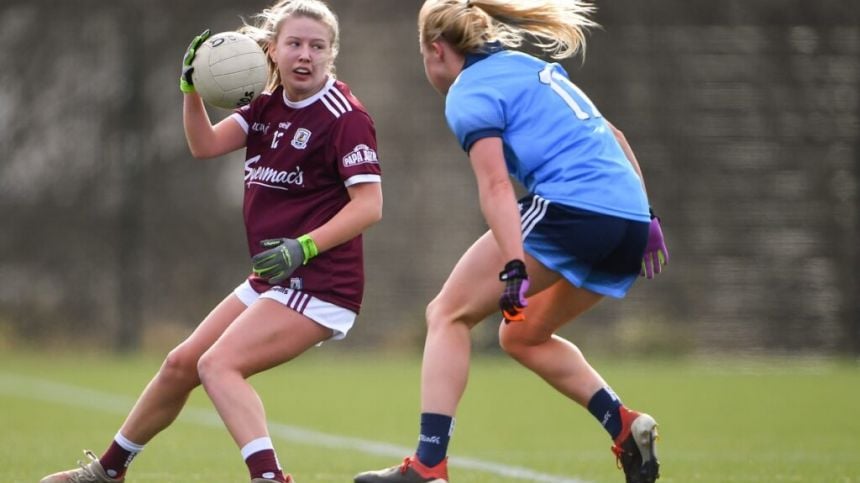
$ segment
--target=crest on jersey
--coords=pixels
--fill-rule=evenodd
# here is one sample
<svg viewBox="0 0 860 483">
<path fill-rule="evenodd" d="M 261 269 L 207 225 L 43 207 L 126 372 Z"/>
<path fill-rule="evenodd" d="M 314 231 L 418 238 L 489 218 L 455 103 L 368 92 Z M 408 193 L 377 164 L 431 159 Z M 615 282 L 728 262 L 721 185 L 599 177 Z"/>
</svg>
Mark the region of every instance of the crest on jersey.
<svg viewBox="0 0 860 483">
<path fill-rule="evenodd" d="M 375 150 L 364 144 L 359 144 L 350 152 L 342 158 L 343 167 L 351 167 L 362 164 L 369 163 L 378 163 L 378 158 Z"/>
<path fill-rule="evenodd" d="M 291 142 L 292 146 L 297 149 L 305 149 L 311 136 L 311 132 L 304 128 L 298 128 Z"/>
</svg>

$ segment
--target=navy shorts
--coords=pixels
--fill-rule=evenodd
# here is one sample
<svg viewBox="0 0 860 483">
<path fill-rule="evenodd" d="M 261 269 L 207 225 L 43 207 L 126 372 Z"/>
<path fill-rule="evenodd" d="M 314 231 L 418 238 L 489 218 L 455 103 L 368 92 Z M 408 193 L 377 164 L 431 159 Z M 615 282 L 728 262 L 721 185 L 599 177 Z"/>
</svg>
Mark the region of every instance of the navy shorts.
<svg viewBox="0 0 860 483">
<path fill-rule="evenodd" d="M 649 232 L 649 223 L 635 221 L 553 203 L 537 195 L 531 194 L 519 200 L 525 251 L 550 269 L 559 273 L 573 285 L 607 296 L 623 298 L 638 277 Z"/>
</svg>

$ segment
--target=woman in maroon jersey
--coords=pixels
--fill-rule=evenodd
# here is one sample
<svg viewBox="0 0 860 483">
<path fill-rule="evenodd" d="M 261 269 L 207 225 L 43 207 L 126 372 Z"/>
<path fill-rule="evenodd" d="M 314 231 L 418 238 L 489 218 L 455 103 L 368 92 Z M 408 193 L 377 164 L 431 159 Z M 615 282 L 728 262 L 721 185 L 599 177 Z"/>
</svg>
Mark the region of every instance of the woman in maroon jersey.
<svg viewBox="0 0 860 483">
<path fill-rule="evenodd" d="M 77 482 L 122 482 L 129 463 L 151 439 L 175 421 L 193 388 L 202 384 L 241 451 L 254 483 L 286 482 L 292 479 L 282 472 L 267 430 L 263 405 L 246 378 L 291 360 L 322 341 L 343 338 L 355 322 L 363 292 L 362 232 L 381 218 L 382 196 L 374 124 L 365 109 L 345 84 L 335 79 L 333 69 L 339 43 L 338 21 L 332 11 L 320 0 L 282 0 L 256 16 L 258 23 L 244 26 L 241 31 L 257 39 L 268 53 L 270 80 L 267 92 L 213 126 L 191 80 L 191 63 L 197 48 L 208 38 L 208 30 L 193 40 L 186 54 L 179 86 L 184 94 L 183 120 L 186 137 L 194 158 L 214 158 L 242 148 L 246 149 L 244 215 L 248 244 L 253 266 L 251 275 L 213 309 L 190 336 L 169 353 L 157 374 L 145 389 L 105 453 L 99 458 L 87 450 L 89 462 L 76 469 L 44 477 L 42 483 Z"/>
</svg>

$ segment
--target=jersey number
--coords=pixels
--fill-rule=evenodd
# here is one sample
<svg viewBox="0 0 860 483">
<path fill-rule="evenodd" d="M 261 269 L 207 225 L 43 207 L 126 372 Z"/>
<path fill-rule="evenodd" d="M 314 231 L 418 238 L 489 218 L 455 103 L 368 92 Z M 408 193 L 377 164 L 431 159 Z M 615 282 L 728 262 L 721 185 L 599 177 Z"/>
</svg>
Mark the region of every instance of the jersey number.
<svg viewBox="0 0 860 483">
<path fill-rule="evenodd" d="M 277 130 L 273 135 L 273 137 L 271 145 L 271 149 L 276 149 L 278 146 L 280 139 L 280 138 L 284 136 L 284 133 L 279 130 Z"/>
<path fill-rule="evenodd" d="M 562 98 L 580 120 L 586 120 L 592 118 L 603 117 L 594 105 L 588 98 L 581 89 L 580 89 L 567 78 L 554 69 L 554 64 L 548 64 L 539 74 L 540 82 L 551 87 L 554 92 Z M 586 111 L 581 104 L 583 104 L 590 112 Z"/>
</svg>

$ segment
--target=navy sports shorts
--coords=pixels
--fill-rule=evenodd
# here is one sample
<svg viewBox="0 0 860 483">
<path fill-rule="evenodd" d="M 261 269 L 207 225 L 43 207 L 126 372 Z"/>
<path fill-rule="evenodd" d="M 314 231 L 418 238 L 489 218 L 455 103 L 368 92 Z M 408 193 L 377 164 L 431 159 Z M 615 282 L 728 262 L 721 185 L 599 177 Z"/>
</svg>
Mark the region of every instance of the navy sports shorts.
<svg viewBox="0 0 860 483">
<path fill-rule="evenodd" d="M 538 195 L 531 194 L 519 200 L 525 251 L 550 269 L 559 273 L 573 285 L 604 295 L 619 298 L 624 297 L 639 275 L 649 232 L 649 223 L 634 221 L 550 202 Z"/>
</svg>

